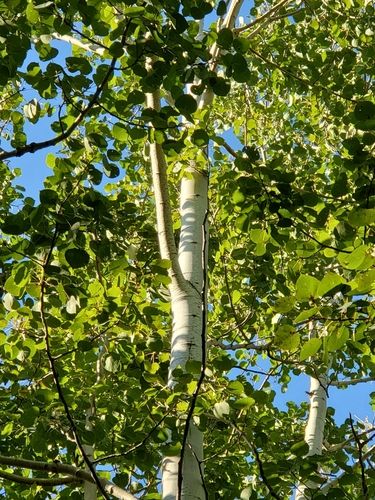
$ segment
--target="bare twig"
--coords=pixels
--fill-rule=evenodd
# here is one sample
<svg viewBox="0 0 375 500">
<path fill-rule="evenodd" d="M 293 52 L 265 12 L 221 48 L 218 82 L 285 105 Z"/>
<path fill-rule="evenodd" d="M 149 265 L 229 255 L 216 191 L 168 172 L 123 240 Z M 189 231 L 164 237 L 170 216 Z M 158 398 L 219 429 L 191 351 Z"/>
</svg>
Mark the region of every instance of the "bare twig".
<svg viewBox="0 0 375 500">
<path fill-rule="evenodd" d="M 331 481 L 327 483 L 323 486 L 320 488 L 321 493 L 325 494 L 340 481 L 341 478 L 347 474 L 351 473 L 354 469 L 356 469 L 361 466 L 360 465 L 360 461 L 358 460 L 348 469 L 342 472 L 341 474 Z M 375 445 L 371 446 L 366 452 L 362 454 L 361 458 L 362 462 L 363 463 L 374 455 L 375 451 Z"/>
<path fill-rule="evenodd" d="M 103 456 L 97 459 L 92 461 L 93 464 L 104 462 L 109 459 L 125 457 L 129 454 L 133 452 L 137 449 L 145 445 L 153 433 L 161 424 L 163 422 L 170 412 L 167 412 L 151 429 L 145 437 L 138 443 L 129 449 L 124 452 L 115 453 L 108 455 Z"/>
<path fill-rule="evenodd" d="M 369 498 L 368 485 L 367 487 L 365 468 L 363 457 L 363 446 L 364 446 L 359 437 L 354 426 L 352 416 L 350 413 L 350 425 L 354 439 L 357 445 L 359 458 L 358 457 L 358 462 L 361 472 L 361 484 L 363 499 L 366 500 Z"/>
<path fill-rule="evenodd" d="M 231 426 L 238 432 L 253 452 L 258 466 L 259 472 L 260 477 L 262 481 L 267 488 L 271 497 L 280 500 L 282 498 L 278 495 L 270 484 L 265 474 L 262 459 L 261 461 L 260 455 L 255 445 L 249 441 L 245 433 L 235 424 L 231 421 Z"/>
<path fill-rule="evenodd" d="M 276 4 L 265 13 L 259 17 L 247 24 L 238 28 L 234 29 L 235 34 L 236 33 L 241 33 L 247 30 L 260 23 L 262 23 L 272 17 L 273 15 L 274 14 L 288 3 L 291 1 L 289 0 L 282 0 Z"/>
<path fill-rule="evenodd" d="M 72 476 L 67 476 L 52 478 L 28 477 L 23 476 L 3 471 L 0 471 L 0 478 L 2 478 L 14 482 L 22 484 L 36 485 L 44 487 L 53 486 L 58 486 L 81 482 L 82 480 L 76 477 Z"/>
<path fill-rule="evenodd" d="M 36 461 L 17 457 L 9 457 L 0 455 L 0 464 L 14 467 L 46 472 L 67 474 L 77 479 L 89 482 L 94 483 L 94 480 L 89 472 L 70 465 L 61 463 L 57 461 L 51 462 Z M 100 480 L 107 493 L 120 500 L 137 500 L 135 497 L 106 479 L 101 478 Z"/>
<path fill-rule="evenodd" d="M 54 358 L 51 351 L 49 328 L 46 318 L 45 307 L 45 297 L 47 284 L 46 275 L 46 268 L 48 267 L 56 241 L 58 237 L 58 230 L 56 225 L 56 227 L 50 247 L 43 266 L 42 275 L 40 285 L 40 314 L 43 327 L 45 344 L 46 344 L 46 352 L 52 374 L 58 395 L 65 412 L 66 417 L 69 422 L 74 439 L 78 449 L 84 461 L 91 473 L 95 483 L 103 495 L 105 499 L 110 500 L 97 474 L 94 466 L 91 462 L 82 443 L 75 423 L 64 395 Z"/>
<path fill-rule="evenodd" d="M 328 383 L 329 386 L 343 387 L 351 385 L 355 385 L 360 383 L 364 383 L 372 381 L 375 381 L 375 377 L 366 377 L 362 378 L 355 379 L 339 380 L 334 380 Z"/>
</svg>

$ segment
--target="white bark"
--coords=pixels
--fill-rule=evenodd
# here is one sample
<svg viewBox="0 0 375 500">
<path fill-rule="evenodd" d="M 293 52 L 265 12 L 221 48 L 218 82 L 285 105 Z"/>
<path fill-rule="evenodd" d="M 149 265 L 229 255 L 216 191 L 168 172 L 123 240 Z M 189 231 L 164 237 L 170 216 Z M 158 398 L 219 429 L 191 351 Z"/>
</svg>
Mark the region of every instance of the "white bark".
<svg viewBox="0 0 375 500">
<path fill-rule="evenodd" d="M 172 340 L 169 385 L 174 385 L 173 370 L 179 366 L 183 368 L 189 360 L 202 362 L 202 337 L 203 333 L 202 316 L 202 295 L 205 263 L 203 259 L 205 255 L 203 249 L 204 241 L 207 230 L 204 225 L 207 210 L 208 190 L 207 176 L 189 167 L 186 177 L 181 182 L 180 208 L 181 224 L 179 251 L 179 262 L 182 273 L 186 281 L 190 284 L 189 293 L 181 293 L 178 287 L 171 287 L 172 310 Z M 182 475 L 182 484 L 181 499 L 197 500 L 206 498 L 202 481 L 203 435 L 195 426 L 194 422 L 190 422 L 188 436 L 184 452 Z M 175 500 L 178 496 L 178 480 L 179 456 L 164 458 L 162 467 L 163 489 L 163 500 Z"/>
<path fill-rule="evenodd" d="M 179 251 L 177 255 L 172 226 L 172 220 L 168 193 L 167 166 L 162 148 L 159 144 L 150 143 L 150 158 L 155 196 L 158 233 L 161 257 L 171 261 L 170 275 L 172 280 L 170 285 L 172 318 L 172 334 L 171 357 L 169 376 L 169 384 L 172 388 L 174 384 L 173 370 L 178 367 L 184 369 L 188 360 L 203 363 L 203 343 L 204 327 L 202 323 L 205 300 L 203 296 L 206 262 L 207 255 L 204 248 L 209 230 L 204 226 L 208 207 L 208 180 L 205 172 L 201 172 L 192 165 L 186 166 L 184 177 L 181 184 L 180 207 L 181 225 Z M 162 465 L 162 487 L 164 500 L 203 500 L 206 496 L 203 480 L 202 462 L 203 458 L 203 435 L 191 420 L 187 440 L 183 451 L 182 478 L 181 492 L 179 489 L 179 456 L 164 457 Z M 243 0 L 232 0 L 222 26 L 232 28 Z M 160 105 L 160 93 L 146 94 L 146 106 L 159 111 Z M 212 91 L 207 91 L 201 97 L 198 104 L 201 109 L 211 104 L 213 97 Z M 220 50 L 215 43 L 212 48 L 210 70 L 215 70 Z M 150 60 L 146 66 L 152 65 Z"/>
<path fill-rule="evenodd" d="M 204 274 L 202 264 L 203 246 L 203 225 L 207 208 L 207 176 L 192 169 L 188 169 L 187 177 L 183 179 L 181 187 L 181 225 L 179 256 L 175 244 L 168 190 L 167 165 L 161 145 L 154 143 L 150 143 L 150 158 L 156 207 L 157 227 L 161 257 L 171 261 L 170 273 L 171 281 L 170 287 L 172 316 L 172 334 L 171 357 L 169 376 L 169 386 L 174 386 L 173 370 L 178 366 L 184 369 L 188 360 L 202 362 L 202 300 L 201 295 Z M 182 489 L 178 491 L 179 456 L 165 457 L 162 464 L 162 478 L 163 500 L 175 500 L 179 496 L 185 500 L 201 499 L 205 498 L 200 465 L 203 455 L 203 436 L 191 421 L 188 437 L 184 451 L 182 475 Z M 146 94 L 146 106 L 158 110 L 160 105 L 160 93 Z"/>
<path fill-rule="evenodd" d="M 305 440 L 309 447 L 309 451 L 307 456 L 318 455 L 322 455 L 322 450 L 325 424 L 327 405 L 327 385 L 328 379 L 326 375 L 323 375 L 318 378 L 310 377 L 310 389 L 309 393 L 310 397 L 310 402 L 309 415 L 305 430 Z M 319 487 L 319 485 L 313 482 L 308 482 L 303 484 L 301 482 L 297 487 L 295 500 L 304 500 L 310 498 L 309 489 L 313 490 Z"/>
<path fill-rule="evenodd" d="M 89 482 L 84 482 L 84 500 L 97 500 L 97 485 Z M 90 419 L 93 414 L 93 408 L 92 404 L 86 414 L 86 424 L 85 426 L 86 430 L 90 431 L 94 430 Z M 83 445 L 83 447 L 88 459 L 92 462 L 94 459 L 94 447 L 91 445 Z M 88 466 L 86 464 L 86 470 L 90 473 Z"/>
</svg>

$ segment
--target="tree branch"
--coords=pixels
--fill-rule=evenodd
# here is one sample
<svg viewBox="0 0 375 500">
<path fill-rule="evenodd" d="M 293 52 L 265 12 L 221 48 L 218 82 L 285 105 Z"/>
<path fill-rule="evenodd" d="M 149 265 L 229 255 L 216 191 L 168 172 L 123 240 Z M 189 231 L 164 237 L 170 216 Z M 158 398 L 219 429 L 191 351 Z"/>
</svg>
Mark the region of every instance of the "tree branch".
<svg viewBox="0 0 375 500">
<path fill-rule="evenodd" d="M 254 454 L 256 462 L 258 466 L 260 478 L 268 490 L 271 497 L 276 499 L 281 500 L 281 498 L 275 491 L 269 482 L 265 474 L 262 461 L 259 454 L 257 447 L 249 441 L 245 433 L 232 422 L 231 421 L 231 426 L 237 431 L 247 444 Z"/>
<path fill-rule="evenodd" d="M 325 442 L 324 445 L 325 448 L 328 452 L 335 451 L 342 449 L 346 447 L 354 440 L 353 436 L 340 443 L 330 445 L 329 443 Z M 367 429 L 361 433 L 357 433 L 357 437 L 360 438 L 367 436 L 368 436 L 363 442 L 368 443 L 373 437 L 371 434 L 375 432 L 375 427 L 370 427 L 372 428 Z M 371 435 L 369 436 L 367 435 L 369 434 Z"/>
<path fill-rule="evenodd" d="M 82 480 L 76 477 L 72 476 L 66 476 L 54 478 L 25 477 L 23 476 L 3 471 L 0 471 L 0 478 L 2 478 L 14 482 L 22 484 L 34 485 L 43 486 L 41 487 L 50 486 L 58 486 L 81 482 Z"/>
<path fill-rule="evenodd" d="M 355 385 L 360 383 L 364 383 L 372 381 L 375 381 L 375 377 L 366 377 L 362 378 L 355 379 L 339 380 L 334 380 L 328 383 L 329 386 L 343 387 L 351 385 Z"/>
<path fill-rule="evenodd" d="M 78 47 L 89 52 L 92 52 L 101 56 L 103 55 L 106 49 L 104 46 L 101 46 L 95 43 L 88 44 L 84 43 L 80 40 L 72 36 L 68 35 L 61 35 L 58 33 L 52 33 L 52 37 L 58 40 L 64 41 L 70 44 Z"/>
<path fill-rule="evenodd" d="M 20 157 L 28 153 L 33 153 L 40 150 L 57 145 L 60 142 L 68 138 L 80 124 L 84 118 L 94 106 L 105 86 L 109 80 L 114 70 L 116 64 L 117 58 L 113 58 L 111 62 L 108 70 L 102 81 L 89 101 L 86 107 L 80 112 L 75 120 L 65 131 L 53 138 L 39 142 L 32 142 L 23 146 L 10 151 L 6 151 L 0 152 L 0 161 L 15 157 Z M 128 24 L 122 38 L 121 44 L 124 45 L 127 31 L 129 24 Z"/>
<path fill-rule="evenodd" d="M 188 284 L 183 276 L 178 259 L 178 253 L 174 237 L 169 192 L 168 187 L 167 164 L 164 152 L 161 145 L 154 141 L 150 141 L 149 146 L 150 162 L 151 166 L 156 208 L 157 225 L 157 229 L 161 258 L 170 261 L 171 265 L 169 273 L 172 280 L 172 284 L 177 285 L 180 290 L 187 292 L 187 288 Z M 146 106 L 151 109 L 158 112 L 160 109 L 160 93 L 157 89 L 155 92 L 146 94 Z M 152 68 L 152 61 L 150 58 L 145 66 L 149 72 Z"/>
<path fill-rule="evenodd" d="M 289 0 L 281 0 L 280 2 L 275 5 L 268 11 L 267 12 L 256 19 L 245 25 L 235 29 L 234 32 L 237 33 L 242 33 L 242 32 L 247 30 L 260 23 L 262 23 L 267 20 L 272 21 L 272 19 L 268 19 L 275 13 L 283 7 L 288 3 L 291 1 Z M 252 37 L 253 33 L 251 33 Z"/>
<path fill-rule="evenodd" d="M 94 480 L 89 472 L 75 467 L 71 465 L 65 464 L 58 462 L 49 462 L 37 461 L 15 457 L 9 457 L 0 455 L 0 464 L 15 467 L 54 473 L 63 473 L 75 477 L 76 479 L 94 483 Z M 108 494 L 112 495 L 119 500 L 138 500 L 134 496 L 114 484 L 106 479 L 100 478 L 100 481 L 103 487 Z"/>
<path fill-rule="evenodd" d="M 359 458 L 358 457 L 358 462 L 361 473 L 361 484 L 362 492 L 364 500 L 368 499 L 368 488 L 366 480 L 365 467 L 363 456 L 363 448 L 364 444 L 361 441 L 355 429 L 352 417 L 350 413 L 350 426 L 352 431 L 353 437 L 357 445 Z"/>
<path fill-rule="evenodd" d="M 347 470 L 342 472 L 341 474 L 331 481 L 329 482 L 320 489 L 321 493 L 325 494 L 340 481 L 341 478 L 347 474 L 351 474 L 353 470 L 361 466 L 359 459 Z M 371 457 L 375 452 L 375 445 L 374 445 L 368 449 L 365 453 L 363 453 L 361 458 L 363 463 L 364 462 Z"/>
</svg>

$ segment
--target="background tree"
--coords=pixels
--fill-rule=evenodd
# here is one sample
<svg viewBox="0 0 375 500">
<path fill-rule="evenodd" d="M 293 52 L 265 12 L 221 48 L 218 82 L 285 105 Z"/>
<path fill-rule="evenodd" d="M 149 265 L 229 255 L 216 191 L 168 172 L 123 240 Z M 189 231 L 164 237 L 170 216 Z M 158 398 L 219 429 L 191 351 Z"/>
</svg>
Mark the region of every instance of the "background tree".
<svg viewBox="0 0 375 500">
<path fill-rule="evenodd" d="M 375 104 L 373 100 L 373 46 L 374 4 L 368 0 L 255 2 L 254 6 L 222 2 L 27 2 L 0 2 L 1 72 L 1 207 L 0 211 L 2 288 L 1 325 L 1 407 L 0 475 L 6 498 L 117 498 L 290 498 L 373 498 L 375 487 L 372 464 L 374 427 L 351 416 L 340 426 L 335 421 L 333 408 L 328 407 L 330 386 L 345 387 L 374 379 L 373 298 L 374 280 L 374 184 Z M 38 168 L 35 157 L 41 150 L 51 171 L 37 200 L 24 195 L 13 179 L 25 168 Z M 293 376 L 310 376 L 310 405 L 289 402 L 285 410 L 274 404 L 276 385 L 285 390 Z"/>
</svg>

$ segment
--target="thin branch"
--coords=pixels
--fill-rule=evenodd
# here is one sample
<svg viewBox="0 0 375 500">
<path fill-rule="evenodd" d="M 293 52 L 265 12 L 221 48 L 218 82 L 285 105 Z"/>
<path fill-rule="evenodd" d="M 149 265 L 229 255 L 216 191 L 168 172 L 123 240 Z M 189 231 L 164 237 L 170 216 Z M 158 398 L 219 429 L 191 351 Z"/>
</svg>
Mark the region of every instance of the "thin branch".
<svg viewBox="0 0 375 500">
<path fill-rule="evenodd" d="M 315 82 L 311 82 L 299 76 L 284 68 L 277 63 L 269 59 L 268 59 L 252 47 L 249 47 L 249 51 L 257 57 L 267 64 L 277 68 L 285 75 L 290 77 L 300 82 L 306 86 L 311 89 L 316 88 L 321 90 L 326 91 L 335 96 L 346 101 L 356 103 L 357 101 L 332 90 L 325 86 L 319 84 Z"/>
<path fill-rule="evenodd" d="M 173 284 L 177 286 L 182 292 L 188 292 L 188 284 L 183 275 L 178 260 L 178 253 L 174 237 L 170 200 L 168 187 L 167 164 L 164 152 L 162 146 L 155 141 L 150 141 L 149 145 L 150 149 L 150 160 L 152 175 L 156 208 L 157 228 L 161 258 L 170 261 L 171 265 L 169 272 Z M 158 89 L 155 92 L 146 94 L 146 106 L 156 111 L 160 111 L 160 93 Z M 152 61 L 150 57 L 146 63 L 146 68 L 149 72 L 152 68 Z"/>
<path fill-rule="evenodd" d="M 9 457 L 0 455 L 0 464 L 14 467 L 47 472 L 67 474 L 76 478 L 76 479 L 94 483 L 94 480 L 89 472 L 75 467 L 71 465 L 61 463 L 57 461 L 51 462 L 36 461 L 17 457 Z M 134 496 L 114 484 L 106 479 L 100 478 L 100 482 L 107 493 L 120 500 L 138 500 Z"/>
<path fill-rule="evenodd" d="M 329 386 L 343 387 L 351 385 L 355 385 L 360 383 L 364 383 L 372 381 L 375 381 L 375 377 L 366 377 L 362 378 L 355 379 L 339 380 L 334 380 L 328 383 Z"/>
<path fill-rule="evenodd" d="M 258 451 L 255 445 L 250 442 L 245 434 L 231 421 L 231 426 L 238 432 L 253 452 L 258 466 L 259 472 L 260 477 L 263 483 L 267 488 L 271 497 L 276 499 L 281 500 L 281 498 L 275 491 L 268 481 L 264 471 L 263 464 Z"/>
<path fill-rule="evenodd" d="M 281 15 L 274 16 L 267 21 L 266 23 L 258 25 L 255 29 L 255 30 L 248 34 L 246 38 L 250 39 L 256 36 L 256 35 L 270 24 L 276 22 L 276 21 L 296 14 L 303 11 L 303 9 L 292 11 L 291 11 Z"/>
<path fill-rule="evenodd" d="M 363 457 L 363 448 L 364 444 L 361 441 L 355 429 L 351 413 L 349 416 L 350 420 L 350 425 L 354 439 L 357 445 L 359 458 L 358 457 L 358 462 L 361 472 L 361 484 L 362 492 L 364 500 L 368 499 L 368 485 L 367 487 L 365 468 Z"/>
<path fill-rule="evenodd" d="M 235 29 L 234 32 L 237 33 L 242 33 L 242 32 L 247 30 L 260 23 L 262 23 L 267 20 L 272 21 L 269 18 L 288 3 L 291 1 L 289 0 L 281 0 L 280 2 L 276 4 L 268 11 L 267 12 L 256 19 L 245 25 Z"/>
<path fill-rule="evenodd" d="M 190 449 L 196 460 L 197 461 L 199 470 L 200 476 L 202 483 L 203 489 L 205 494 L 205 498 L 208 499 L 209 497 L 209 495 L 205 481 L 204 475 L 204 471 L 202 465 L 203 462 L 204 464 L 204 460 L 199 460 L 193 448 L 190 445 Z"/>
<path fill-rule="evenodd" d="M 82 479 L 72 476 L 67 476 L 51 478 L 27 477 L 3 471 L 0 471 L 0 478 L 2 478 L 16 483 L 32 485 L 36 485 L 44 487 L 53 486 L 60 486 L 69 484 L 82 482 Z"/>
<path fill-rule="evenodd" d="M 61 35 L 58 33 L 52 33 L 52 37 L 59 40 L 64 41 L 70 44 L 78 47 L 90 52 L 92 52 L 101 56 L 102 56 L 107 48 L 103 46 L 101 46 L 95 42 L 90 45 L 86 44 L 70 35 Z"/>
<path fill-rule="evenodd" d="M 220 144 L 217 145 L 224 147 L 232 156 L 236 158 L 238 157 L 238 153 L 224 140 L 222 140 Z"/>
<path fill-rule="evenodd" d="M 346 448 L 353 440 L 353 436 L 341 442 L 336 444 L 330 445 L 329 443 L 325 442 L 324 441 L 324 446 L 327 451 L 330 452 L 335 451 Z M 372 428 L 367 429 L 361 433 L 357 433 L 357 437 L 360 438 L 367 436 L 363 441 L 365 444 L 372 440 L 374 436 L 371 434 L 375 433 L 375 427 L 370 427 Z"/>
<path fill-rule="evenodd" d="M 97 459 L 92 461 L 93 464 L 104 462 L 107 460 L 115 458 L 125 457 L 129 454 L 133 452 L 137 449 L 145 445 L 153 433 L 161 424 L 163 422 L 170 412 L 169 410 L 151 429 L 145 437 L 138 443 L 126 451 L 124 452 L 114 453 L 109 455 L 103 456 Z"/>
<path fill-rule="evenodd" d="M 224 350 L 233 350 L 242 349 L 253 350 L 261 352 L 269 350 L 272 345 L 272 342 L 266 343 L 268 344 L 263 344 L 259 345 L 252 342 L 246 342 L 239 344 L 228 344 L 228 345 L 214 339 L 210 340 L 210 344 L 217 346 Z"/>
<path fill-rule="evenodd" d="M 54 138 L 39 142 L 32 142 L 23 146 L 10 151 L 6 151 L 0 152 L 0 161 L 15 157 L 20 157 L 28 153 L 33 153 L 40 150 L 57 145 L 60 142 L 68 138 L 80 124 L 98 100 L 105 86 L 113 73 L 117 59 L 118 58 L 113 58 L 110 64 L 109 68 L 102 81 L 89 101 L 87 105 L 78 115 L 72 124 L 63 132 L 55 137 Z M 127 31 L 129 23 L 122 37 L 121 45 L 124 45 Z"/>
<path fill-rule="evenodd" d="M 323 486 L 320 490 L 323 494 L 325 494 L 340 481 L 341 478 L 347 474 L 351 474 L 353 470 L 357 469 L 360 465 L 359 459 L 348 469 L 344 471 L 338 476 L 334 479 Z M 364 454 L 363 452 L 361 459 L 363 463 L 374 455 L 375 451 L 375 445 L 374 445 L 368 449 Z"/>
<path fill-rule="evenodd" d="M 306 236 L 315 242 L 321 246 L 319 247 L 331 249 L 337 252 L 342 253 L 350 254 L 353 252 L 346 250 L 340 249 L 334 246 L 326 244 L 321 242 L 316 238 L 312 235 L 303 229 L 299 227 L 295 224 L 293 224 L 294 227 L 298 230 L 299 230 Z"/>
</svg>

